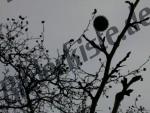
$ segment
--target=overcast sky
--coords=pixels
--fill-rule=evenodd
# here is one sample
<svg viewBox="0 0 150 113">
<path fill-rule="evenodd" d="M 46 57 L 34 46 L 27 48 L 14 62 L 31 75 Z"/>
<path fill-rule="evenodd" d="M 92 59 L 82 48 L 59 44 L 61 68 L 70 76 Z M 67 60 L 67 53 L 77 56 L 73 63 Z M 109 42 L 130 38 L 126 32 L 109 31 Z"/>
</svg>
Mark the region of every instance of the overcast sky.
<svg viewBox="0 0 150 113">
<path fill-rule="evenodd" d="M 50 54 L 56 53 L 57 49 L 61 49 L 62 45 L 71 38 L 77 39 L 81 34 L 86 26 L 90 18 L 91 13 L 95 8 L 99 9 L 97 15 L 104 15 L 108 18 L 109 22 L 109 28 L 112 26 L 117 26 L 117 28 L 122 28 L 125 22 L 129 10 L 128 5 L 124 3 L 124 0 L 14 0 L 8 3 L 6 0 L 0 0 L 0 19 L 2 21 L 8 17 L 16 17 L 20 15 L 27 16 L 30 23 L 30 35 L 37 36 L 39 35 L 42 28 L 40 23 L 42 19 L 46 21 L 45 27 L 46 31 L 45 33 L 46 39 L 45 46 L 50 50 Z M 139 65 L 143 63 L 150 55 L 150 25 L 146 26 L 140 25 L 140 30 L 136 33 L 132 35 L 127 34 L 127 40 L 123 41 L 121 46 L 116 55 L 114 59 L 116 60 L 122 57 L 130 50 L 132 51 L 131 57 L 127 63 L 129 68 L 135 68 Z M 144 77 L 144 82 L 140 82 L 135 85 L 136 90 L 135 92 L 143 95 L 141 103 L 150 108 L 149 106 L 150 102 L 150 89 L 149 85 L 150 77 L 150 62 L 147 66 L 149 71 L 143 73 Z M 150 0 L 141 0 L 141 1 L 136 10 L 136 16 L 139 21 L 139 13 L 142 9 L 146 7 L 150 9 Z M 94 72 L 98 64 L 96 64 L 96 57 L 95 59 L 90 60 L 82 65 L 92 72 Z M 87 52 L 89 58 L 92 54 L 92 52 Z M 123 103 L 128 105 L 127 101 Z M 91 32 L 93 32 L 91 26 Z M 104 34 L 105 36 L 105 31 Z"/>
</svg>

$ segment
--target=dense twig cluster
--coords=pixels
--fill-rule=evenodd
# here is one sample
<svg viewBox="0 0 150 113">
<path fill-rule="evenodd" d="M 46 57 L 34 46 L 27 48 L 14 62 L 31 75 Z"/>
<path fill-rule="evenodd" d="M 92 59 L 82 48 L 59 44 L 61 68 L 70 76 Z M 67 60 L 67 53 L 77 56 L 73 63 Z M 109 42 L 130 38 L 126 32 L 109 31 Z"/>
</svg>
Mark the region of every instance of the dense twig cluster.
<svg viewBox="0 0 150 113">
<path fill-rule="evenodd" d="M 2 71 L 3 79 L 0 83 L 0 109 L 3 113 L 5 112 L 18 113 L 16 112 L 23 113 L 44 113 L 47 109 L 51 109 L 56 108 L 63 112 L 69 112 L 73 103 L 72 96 L 74 92 L 70 90 L 72 85 L 72 78 L 66 78 L 67 74 L 68 68 L 64 61 L 66 60 L 67 53 L 60 55 L 56 58 L 50 58 L 48 54 L 49 51 L 43 46 L 44 40 L 44 27 L 41 35 L 37 38 L 29 37 L 28 30 L 28 22 L 25 17 L 19 16 L 19 19 L 13 19 L 7 18 L 6 24 L 1 24 L 0 35 L 0 61 L 4 68 L 3 73 Z M 45 22 L 46 21 L 42 21 L 43 27 Z M 71 42 L 66 43 L 70 44 Z"/>
</svg>

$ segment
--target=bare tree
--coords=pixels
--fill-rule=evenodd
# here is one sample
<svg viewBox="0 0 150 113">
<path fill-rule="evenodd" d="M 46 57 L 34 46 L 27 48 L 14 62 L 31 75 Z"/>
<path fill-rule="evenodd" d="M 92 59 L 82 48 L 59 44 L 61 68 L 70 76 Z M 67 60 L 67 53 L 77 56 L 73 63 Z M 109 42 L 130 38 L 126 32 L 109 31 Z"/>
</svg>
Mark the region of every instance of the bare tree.
<svg viewBox="0 0 150 113">
<path fill-rule="evenodd" d="M 150 18 L 148 17 L 142 20 L 138 21 L 131 22 L 132 17 L 136 7 L 138 4 L 140 0 L 136 0 L 134 3 L 129 1 L 126 1 L 127 4 L 129 4 L 130 10 L 129 14 L 127 18 L 126 23 L 124 27 L 118 36 L 113 45 L 112 48 L 107 48 L 110 47 L 106 45 L 106 43 L 105 36 L 101 36 L 100 33 L 107 29 L 109 23 L 105 16 L 100 16 L 94 17 L 97 11 L 96 8 L 92 14 L 92 17 L 89 22 L 86 28 L 83 32 L 83 33 L 79 38 L 78 40 L 81 40 L 83 38 L 88 42 L 90 43 L 92 47 L 100 51 L 104 54 L 105 58 L 99 60 L 100 64 L 99 70 L 95 74 L 87 73 L 86 71 L 82 70 L 80 66 L 75 67 L 74 71 L 73 71 L 75 75 L 75 82 L 79 84 L 73 84 L 72 89 L 72 90 L 81 89 L 82 89 L 82 95 L 85 95 L 85 99 L 82 99 L 82 103 L 79 109 L 80 113 L 85 113 L 88 108 L 87 112 L 91 113 L 95 113 L 96 112 L 96 108 L 99 102 L 101 101 L 102 95 L 105 95 L 107 98 L 106 91 L 112 88 L 112 84 L 122 84 L 122 90 L 117 92 L 116 93 L 114 104 L 115 105 L 110 108 L 111 113 L 117 113 L 119 109 L 119 107 L 125 96 L 130 96 L 130 95 L 134 90 L 130 88 L 132 84 L 140 80 L 143 81 L 143 79 L 141 75 L 141 72 L 146 71 L 146 67 L 145 69 L 144 66 L 149 60 L 149 59 L 140 66 L 134 70 L 131 70 L 126 73 L 121 72 L 124 68 L 124 63 L 130 56 L 131 52 L 127 52 L 127 54 L 120 61 L 116 63 L 116 66 L 112 66 L 113 57 L 114 57 L 117 51 L 120 46 L 121 42 L 125 35 L 125 34 L 129 28 L 133 28 L 137 31 L 137 24 L 141 24 L 142 22 L 146 21 Z M 86 34 L 89 30 L 88 29 L 92 22 L 96 32 L 97 36 L 97 37 L 100 41 L 100 43 L 98 44 L 92 40 L 90 40 Z M 136 104 L 135 104 L 135 106 L 133 107 L 136 112 L 137 109 L 139 113 L 140 112 L 144 112 L 144 107 L 140 106 L 140 108 L 138 108 Z M 89 103 L 86 101 L 88 101 L 92 102 L 90 104 L 86 104 Z M 135 102 L 136 103 L 137 101 L 138 100 L 136 97 Z M 77 56 L 73 55 L 75 56 L 75 61 Z M 143 110 L 139 110 L 141 108 Z"/>
<path fill-rule="evenodd" d="M 68 66 L 64 62 L 66 58 L 67 53 L 60 55 L 56 58 L 50 58 L 48 54 L 49 51 L 43 46 L 44 40 L 44 25 L 45 21 L 41 22 L 43 26 L 43 30 L 40 35 L 36 38 L 29 36 L 28 29 L 28 23 L 26 17 L 20 16 L 16 19 L 12 18 L 7 18 L 7 22 L 5 24 L 1 24 L 0 29 L 0 59 L 1 65 L 4 69 L 1 73 L 2 77 L 2 81 L 0 83 L 0 111 L 8 113 L 8 112 L 15 113 L 45 113 L 47 109 L 51 109 L 56 108 L 63 112 L 67 112 L 61 108 L 68 108 L 71 103 L 71 98 L 67 98 L 68 95 L 64 93 L 68 86 L 69 88 L 69 83 L 65 82 L 70 79 L 64 80 L 67 75 Z"/>
<path fill-rule="evenodd" d="M 35 38 L 29 36 L 28 29 L 28 22 L 25 17 L 19 16 L 19 19 L 7 18 L 7 24 L 1 24 L 0 29 L 0 61 L 4 69 L 1 73 L 4 76 L 0 84 L 0 111 L 6 113 L 47 113 L 56 109 L 63 113 L 95 113 L 98 102 L 101 101 L 102 95 L 106 96 L 106 91 L 113 87 L 112 84 L 119 85 L 117 84 L 122 84 L 122 90 L 116 92 L 114 104 L 110 109 L 109 107 L 111 113 L 117 113 L 119 109 L 120 105 L 124 98 L 124 96 L 130 96 L 134 89 L 130 89 L 131 85 L 140 80 L 143 80 L 141 73 L 146 70 L 145 65 L 149 60 L 148 58 L 144 63 L 134 70 L 129 70 L 126 74 L 121 72 L 124 68 L 124 63 L 130 56 L 131 52 L 128 52 L 120 61 L 116 63 L 116 66 L 112 66 L 113 58 L 117 50 L 120 46 L 122 39 L 129 28 L 132 27 L 137 30 L 136 25 L 141 23 L 149 19 L 149 17 L 139 21 L 130 22 L 134 11 L 140 0 L 136 0 L 134 3 L 127 1 L 125 2 L 129 4 L 130 8 L 129 16 L 127 17 L 127 21 L 123 29 L 117 38 L 112 48 L 110 48 L 108 52 L 108 47 L 106 44 L 105 36 L 103 37 L 98 33 L 104 31 L 108 27 L 109 23 L 105 16 L 99 16 L 95 17 L 97 10 L 95 9 L 89 22 L 87 26 L 80 37 L 76 40 L 72 39 L 65 43 L 63 47 L 63 52 L 61 53 L 58 52 L 58 57 L 54 58 L 50 58 L 48 51 L 44 46 L 44 29 L 45 21 L 42 21 L 43 29 L 39 37 Z M 72 53 L 73 45 L 79 40 L 83 37 L 91 46 L 97 50 L 102 52 L 105 57 L 99 60 L 100 64 L 99 70 L 94 74 L 88 73 L 82 69 L 79 55 Z M 86 34 L 92 22 L 99 40 L 100 40 L 100 44 L 95 43 L 92 39 L 91 41 Z M 128 112 L 132 110 L 144 112 L 145 108 L 141 106 L 137 106 L 137 101 L 139 96 L 135 100 L 135 105 L 130 107 L 127 111 Z M 70 71 L 67 61 L 68 57 L 73 65 Z"/>
</svg>

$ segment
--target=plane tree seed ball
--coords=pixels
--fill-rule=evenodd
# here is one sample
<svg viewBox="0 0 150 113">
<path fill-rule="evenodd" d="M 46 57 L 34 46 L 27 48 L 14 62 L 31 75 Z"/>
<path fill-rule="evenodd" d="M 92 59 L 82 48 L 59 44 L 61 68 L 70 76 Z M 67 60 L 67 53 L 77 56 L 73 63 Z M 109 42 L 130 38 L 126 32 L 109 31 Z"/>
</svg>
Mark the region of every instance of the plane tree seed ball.
<svg viewBox="0 0 150 113">
<path fill-rule="evenodd" d="M 107 19 L 105 18 L 107 17 L 101 16 L 97 16 L 94 20 L 93 25 L 96 31 L 103 31 L 107 29 L 109 24 Z"/>
</svg>

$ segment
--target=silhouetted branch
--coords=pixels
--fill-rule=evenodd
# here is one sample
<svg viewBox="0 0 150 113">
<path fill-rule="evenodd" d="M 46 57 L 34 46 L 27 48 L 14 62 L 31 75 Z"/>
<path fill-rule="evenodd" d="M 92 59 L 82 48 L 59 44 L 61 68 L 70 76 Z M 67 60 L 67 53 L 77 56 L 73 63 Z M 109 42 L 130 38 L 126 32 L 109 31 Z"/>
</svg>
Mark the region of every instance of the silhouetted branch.
<svg viewBox="0 0 150 113">
<path fill-rule="evenodd" d="M 121 81 L 123 87 L 122 91 L 121 91 L 116 94 L 114 106 L 112 112 L 113 113 L 117 113 L 117 112 L 122 100 L 123 100 L 125 95 L 130 96 L 130 95 L 133 91 L 133 89 L 128 89 L 132 84 L 140 80 L 141 78 L 141 76 L 137 76 L 133 77 L 128 83 L 127 78 L 123 77 L 125 78 Z"/>
</svg>

